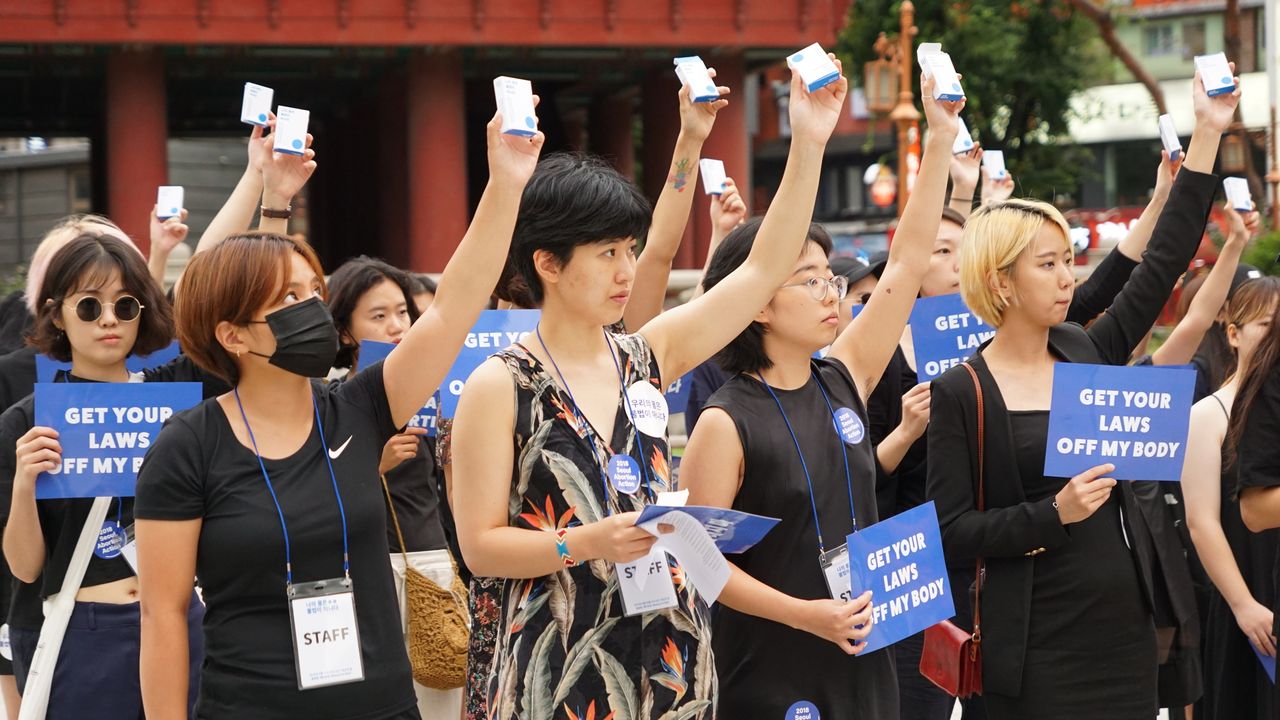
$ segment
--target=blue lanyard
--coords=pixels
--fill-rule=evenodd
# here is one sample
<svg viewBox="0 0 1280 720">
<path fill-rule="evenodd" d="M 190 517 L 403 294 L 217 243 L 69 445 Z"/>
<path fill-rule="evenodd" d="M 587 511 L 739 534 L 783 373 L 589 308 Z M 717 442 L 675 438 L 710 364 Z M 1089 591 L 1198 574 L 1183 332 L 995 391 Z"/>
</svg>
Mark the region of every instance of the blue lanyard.
<svg viewBox="0 0 1280 720">
<path fill-rule="evenodd" d="M 283 511 L 259 450 L 252 430 L 246 415 L 237 389 L 232 388 L 266 485 L 277 511 L 284 537 L 286 568 L 286 583 L 292 585 L 291 543 Z M 316 421 L 320 436 L 321 454 L 325 457 L 339 509 L 342 525 L 343 555 L 343 577 L 349 579 L 349 556 L 348 531 L 345 510 L 330 457 L 326 450 L 327 446 L 324 429 L 315 397 L 313 392 L 312 397 Z"/>
<path fill-rule="evenodd" d="M 813 490 L 811 476 L 797 437 L 786 413 L 778 397 L 772 388 L 758 371 L 756 376 L 772 397 L 780 413 L 789 432 L 800 460 L 808 488 L 811 505 L 820 554 L 825 555 L 825 547 Z M 852 482 L 847 453 L 847 448 L 835 425 L 834 412 L 827 393 L 820 378 L 810 371 L 822 395 L 832 421 L 832 429 L 841 447 L 843 459 L 850 506 L 851 520 L 853 532 L 857 532 L 857 525 L 852 488 Z"/>
<path fill-rule="evenodd" d="M 542 338 L 539 325 L 534 328 L 540 344 L 556 372 L 568 396 L 574 414 L 581 426 L 593 437 L 597 437 L 595 430 L 579 407 L 567 381 Z M 628 411 L 632 412 L 629 399 L 627 395 L 625 378 L 623 378 L 619 362 L 607 333 L 602 328 L 619 376 L 624 400 L 628 405 Z M 651 489 L 648 465 L 644 458 L 644 448 L 632 421 L 637 443 L 642 457 L 640 463 L 647 495 Z M 603 487 L 606 512 L 611 515 L 613 510 L 609 503 L 610 496 L 608 478 L 603 466 L 600 467 L 600 474 Z M 599 454 L 595 443 L 588 437 L 587 440 L 593 458 L 599 463 Z M 604 446 L 612 451 L 611 445 L 607 439 L 599 438 Z"/>
</svg>

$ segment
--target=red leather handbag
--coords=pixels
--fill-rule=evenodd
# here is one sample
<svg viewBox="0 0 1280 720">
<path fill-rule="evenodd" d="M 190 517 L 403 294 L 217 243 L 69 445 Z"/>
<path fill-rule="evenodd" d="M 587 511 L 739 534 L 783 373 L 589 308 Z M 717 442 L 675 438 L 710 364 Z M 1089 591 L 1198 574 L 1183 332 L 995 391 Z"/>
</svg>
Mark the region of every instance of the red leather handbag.
<svg viewBox="0 0 1280 720">
<path fill-rule="evenodd" d="M 919 668 L 923 676 L 954 697 L 965 698 L 982 693 L 981 618 L 981 594 L 985 573 L 985 561 L 979 557 L 976 568 L 973 627 L 973 633 L 966 632 L 950 621 L 944 621 L 924 630 L 924 645 Z M 985 446 L 983 393 L 975 370 L 966 362 L 964 366 L 971 376 L 975 387 L 977 400 L 978 458 L 978 487 L 977 510 L 985 510 L 984 467 Z"/>
</svg>

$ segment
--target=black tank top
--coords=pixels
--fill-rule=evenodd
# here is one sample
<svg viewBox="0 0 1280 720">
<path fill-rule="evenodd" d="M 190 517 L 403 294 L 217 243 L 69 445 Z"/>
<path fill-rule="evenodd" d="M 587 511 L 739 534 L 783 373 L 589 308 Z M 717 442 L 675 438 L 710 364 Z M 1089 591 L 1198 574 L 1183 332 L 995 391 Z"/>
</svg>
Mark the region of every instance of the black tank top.
<svg viewBox="0 0 1280 720">
<path fill-rule="evenodd" d="M 795 444 L 769 390 L 756 377 L 735 376 L 711 397 L 706 406 L 722 408 L 734 420 L 744 452 L 744 478 L 733 508 L 782 520 L 757 546 L 729 559 L 755 578 L 791 596 L 803 599 L 824 599 L 830 597 L 818 560 L 818 538 L 814 520 L 815 505 L 827 551 L 843 545 L 852 525 L 843 446 L 821 391 L 825 389 L 834 411 L 851 410 L 857 422 L 845 422 L 856 442 L 844 444 L 852 480 L 854 508 L 859 529 L 876 523 L 875 468 L 865 410 L 847 368 L 834 358 L 812 361 L 815 377 L 797 390 L 774 390 L 798 439 L 813 485 L 813 503 Z M 814 703 L 822 717 L 850 720 L 898 717 L 897 680 L 889 648 L 864 656 L 846 656 L 835 644 L 808 633 L 722 607 L 718 610 L 712 637 L 720 683 L 720 718 L 779 718 L 798 700 Z"/>
</svg>

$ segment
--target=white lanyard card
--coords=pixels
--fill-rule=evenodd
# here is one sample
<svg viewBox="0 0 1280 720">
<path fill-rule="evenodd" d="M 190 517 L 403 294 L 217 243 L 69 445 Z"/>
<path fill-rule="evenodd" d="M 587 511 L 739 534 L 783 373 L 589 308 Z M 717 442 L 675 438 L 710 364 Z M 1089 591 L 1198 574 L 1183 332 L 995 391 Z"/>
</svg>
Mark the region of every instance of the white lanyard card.
<svg viewBox="0 0 1280 720">
<path fill-rule="evenodd" d="M 299 690 L 363 681 L 364 675 L 352 584 L 350 578 L 337 578 L 290 585 L 287 591 Z"/>
<path fill-rule="evenodd" d="M 819 561 L 832 599 L 850 601 L 852 596 L 849 553 L 846 544 L 839 547 L 819 554 Z"/>
<path fill-rule="evenodd" d="M 635 562 L 627 564 L 619 563 L 615 565 L 624 606 L 624 611 L 627 617 L 677 606 L 677 599 L 664 548 L 655 546 L 647 556 Z"/>
</svg>

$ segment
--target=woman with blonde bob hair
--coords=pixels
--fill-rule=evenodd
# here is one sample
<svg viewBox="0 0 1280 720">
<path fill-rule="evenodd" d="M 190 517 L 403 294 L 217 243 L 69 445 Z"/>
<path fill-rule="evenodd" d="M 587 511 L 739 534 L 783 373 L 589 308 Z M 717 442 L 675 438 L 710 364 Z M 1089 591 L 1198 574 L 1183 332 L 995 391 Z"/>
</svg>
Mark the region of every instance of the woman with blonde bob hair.
<svg viewBox="0 0 1280 720">
<path fill-rule="evenodd" d="M 1070 479 L 1046 477 L 1043 471 L 1055 363 L 1064 362 L 1124 365 L 1155 319 L 1197 249 L 1219 181 L 1212 172 L 1220 135 L 1228 128 L 1240 91 L 1209 98 L 1197 77 L 1193 92 L 1197 127 L 1144 261 L 1110 307 L 1088 330 L 1065 320 L 1074 290 L 1073 254 L 1064 217 L 1049 204 L 1015 199 L 977 210 L 966 225 L 961 254 L 961 293 L 968 306 L 998 331 L 964 367 L 954 368 L 932 384 L 928 455 L 958 461 L 929 464 L 927 493 L 936 503 L 946 551 L 953 564 L 982 558 L 986 567 L 982 582 L 984 702 L 991 719 L 1100 717 L 1147 720 L 1157 712 L 1157 649 L 1153 620 L 1123 525 L 1133 513 L 1132 494 L 1126 486 L 1115 498 L 1111 465 L 1098 465 Z M 985 447 L 977 447 L 979 397 L 975 386 L 981 386 Z M 979 479 L 979 466 L 998 469 Z"/>
</svg>

